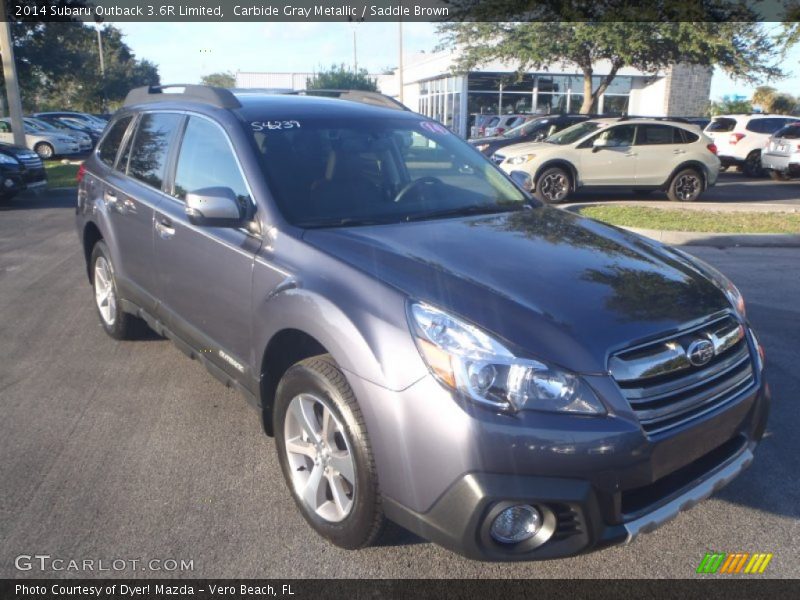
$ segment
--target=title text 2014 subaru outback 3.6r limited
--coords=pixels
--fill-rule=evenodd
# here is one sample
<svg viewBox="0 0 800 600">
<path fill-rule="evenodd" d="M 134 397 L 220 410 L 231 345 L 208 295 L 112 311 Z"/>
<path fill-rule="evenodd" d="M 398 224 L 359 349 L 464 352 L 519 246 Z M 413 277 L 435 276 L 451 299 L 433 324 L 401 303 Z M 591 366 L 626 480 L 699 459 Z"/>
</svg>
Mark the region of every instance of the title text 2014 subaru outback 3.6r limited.
<svg viewBox="0 0 800 600">
<path fill-rule="evenodd" d="M 541 559 L 564 556 L 631 540 L 713 493 L 748 466 L 765 427 L 769 401 L 761 348 L 746 319 L 743 299 L 733 284 L 713 268 L 683 253 L 597 222 L 539 204 L 478 152 L 437 123 L 410 112 L 343 99 L 245 93 L 190 86 L 133 90 L 81 174 L 76 220 L 102 325 L 116 339 L 133 335 L 140 317 L 262 408 L 264 426 L 275 438 L 283 473 L 303 516 L 319 534 L 348 549 L 373 542 L 386 518 L 469 557 L 497 560 Z"/>
</svg>

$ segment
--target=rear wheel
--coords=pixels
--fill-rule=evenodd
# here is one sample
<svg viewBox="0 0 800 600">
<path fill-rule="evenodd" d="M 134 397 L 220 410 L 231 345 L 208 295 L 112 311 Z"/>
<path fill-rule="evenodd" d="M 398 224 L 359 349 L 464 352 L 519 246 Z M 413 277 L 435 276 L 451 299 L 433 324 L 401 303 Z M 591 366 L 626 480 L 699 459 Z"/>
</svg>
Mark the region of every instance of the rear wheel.
<svg viewBox="0 0 800 600">
<path fill-rule="evenodd" d="M 690 202 L 697 200 L 703 190 L 703 180 L 702 176 L 697 170 L 689 168 L 678 172 L 673 178 L 666 193 L 671 201 Z"/>
<path fill-rule="evenodd" d="M 45 142 L 41 142 L 35 145 L 34 150 L 42 159 L 49 159 L 53 157 L 55 153 L 52 145 Z"/>
<path fill-rule="evenodd" d="M 749 177 L 762 177 L 764 173 L 761 163 L 761 155 L 760 151 L 756 150 L 750 153 L 746 158 L 742 170 L 743 174 Z"/>
<path fill-rule="evenodd" d="M 335 361 L 327 354 L 303 360 L 291 367 L 281 379 L 276 394 L 274 413 L 276 444 L 284 477 L 303 516 L 316 532 L 341 548 L 355 549 L 370 545 L 380 533 L 384 522 L 376 470 L 363 417 L 353 392 Z"/>
<path fill-rule="evenodd" d="M 96 243 L 91 254 L 91 271 L 95 300 L 95 304 L 102 325 L 107 334 L 117 340 L 138 338 L 144 328 L 144 323 L 131 314 L 125 313 L 122 309 L 117 286 L 115 274 L 109 251 L 105 243 L 101 240 Z"/>
<path fill-rule="evenodd" d="M 536 182 L 534 194 L 538 199 L 549 204 L 555 204 L 563 202 L 568 198 L 571 190 L 571 180 L 569 174 L 562 168 L 555 167 L 546 170 L 541 174 Z"/>
</svg>

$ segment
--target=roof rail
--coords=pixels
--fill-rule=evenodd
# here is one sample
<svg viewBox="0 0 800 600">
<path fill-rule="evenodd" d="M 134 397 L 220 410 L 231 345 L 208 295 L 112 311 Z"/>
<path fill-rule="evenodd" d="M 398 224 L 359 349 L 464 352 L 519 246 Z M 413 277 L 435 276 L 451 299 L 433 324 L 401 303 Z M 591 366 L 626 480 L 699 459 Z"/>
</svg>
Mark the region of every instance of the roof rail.
<svg viewBox="0 0 800 600">
<path fill-rule="evenodd" d="M 410 111 L 406 106 L 397 100 L 389 96 L 376 92 L 360 90 L 336 89 L 313 89 L 309 90 L 300 90 L 289 92 L 294 95 L 300 95 L 317 96 L 335 98 L 368 104 L 397 110 Z"/>
<path fill-rule="evenodd" d="M 632 116 L 628 115 L 624 115 L 618 118 L 619 121 L 624 121 L 638 119 L 644 119 L 660 121 L 671 121 L 685 123 L 691 123 L 688 119 L 681 117 L 657 116 L 638 116 L 640 115 Z"/>
<path fill-rule="evenodd" d="M 125 98 L 124 106 L 143 103 L 162 102 L 181 100 L 199 102 L 221 108 L 233 109 L 242 107 L 240 103 L 233 94 L 227 89 L 201 85 L 187 84 L 171 84 L 169 85 L 152 85 L 132 89 Z"/>
</svg>

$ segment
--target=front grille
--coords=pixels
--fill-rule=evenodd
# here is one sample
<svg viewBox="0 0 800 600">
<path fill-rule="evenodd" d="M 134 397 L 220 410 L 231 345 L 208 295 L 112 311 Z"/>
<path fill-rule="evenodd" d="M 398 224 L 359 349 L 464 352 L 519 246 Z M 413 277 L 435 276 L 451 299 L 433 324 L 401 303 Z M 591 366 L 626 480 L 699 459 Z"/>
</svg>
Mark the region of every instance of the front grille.
<svg viewBox="0 0 800 600">
<path fill-rule="evenodd" d="M 24 165 L 26 169 L 33 170 L 42 169 L 43 165 L 41 159 L 37 156 L 25 156 L 21 157 L 18 157 L 18 161 Z"/>
<path fill-rule="evenodd" d="M 499 153 L 496 153 L 492 154 L 491 159 L 495 164 L 500 164 L 506 159 L 505 155 L 497 154 Z"/>
<path fill-rule="evenodd" d="M 754 384 L 754 372 L 744 327 L 729 315 L 669 337 L 621 351 L 613 355 L 609 362 L 609 371 L 637 416 L 644 431 L 651 436 L 681 425 L 719 408 Z M 689 357 L 690 347 L 701 340 L 708 340 L 714 349 L 713 355 L 705 364 L 693 364 Z M 700 362 L 695 355 L 695 363 Z"/>
</svg>

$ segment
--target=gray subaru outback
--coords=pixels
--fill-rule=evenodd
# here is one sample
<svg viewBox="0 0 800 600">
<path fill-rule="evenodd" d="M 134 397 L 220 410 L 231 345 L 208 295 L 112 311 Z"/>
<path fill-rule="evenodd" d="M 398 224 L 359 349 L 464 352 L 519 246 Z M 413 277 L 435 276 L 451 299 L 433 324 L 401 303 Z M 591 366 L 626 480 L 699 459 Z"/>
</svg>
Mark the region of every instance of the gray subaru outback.
<svg viewBox="0 0 800 600">
<path fill-rule="evenodd" d="M 512 178 L 440 124 L 372 94 L 335 93 L 330 97 L 237 92 L 199 86 L 134 89 L 80 172 L 76 222 L 100 320 L 108 334 L 120 340 L 137 335 L 144 324 L 168 338 L 227 385 L 237 387 L 261 412 L 266 433 L 274 436 L 284 476 L 300 511 L 312 528 L 338 546 L 357 549 L 375 541 L 386 519 L 468 557 L 489 560 L 528 560 L 561 557 L 624 542 L 653 529 L 722 487 L 749 465 L 766 425 L 769 401 L 761 347 L 747 320 L 742 295 L 722 273 L 682 252 L 613 227 L 539 204 Z"/>
</svg>

